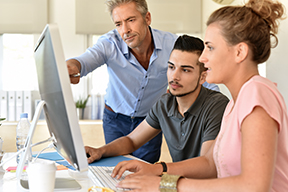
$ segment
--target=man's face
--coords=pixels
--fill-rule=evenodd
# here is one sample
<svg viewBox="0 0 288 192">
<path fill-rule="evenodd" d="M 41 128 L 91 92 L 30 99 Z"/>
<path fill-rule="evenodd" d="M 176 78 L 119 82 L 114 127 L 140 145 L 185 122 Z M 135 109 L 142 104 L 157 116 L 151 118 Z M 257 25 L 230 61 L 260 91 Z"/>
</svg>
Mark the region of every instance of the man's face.
<svg viewBox="0 0 288 192">
<path fill-rule="evenodd" d="M 201 84 L 205 82 L 205 76 L 203 71 L 201 77 L 200 74 L 200 69 L 199 65 L 197 65 L 199 57 L 196 53 L 194 53 L 178 50 L 173 50 L 170 56 L 168 63 L 167 78 L 168 78 L 169 90 L 171 94 L 180 97 L 192 94 L 199 88 Z"/>
<path fill-rule="evenodd" d="M 149 11 L 146 15 L 145 20 L 142 16 L 141 13 L 137 10 L 136 5 L 133 1 L 132 3 L 123 4 L 118 7 L 114 8 L 112 12 L 112 17 L 117 30 L 120 35 L 127 45 L 132 49 L 136 48 L 142 45 L 143 42 L 148 33 L 149 28 L 147 27 L 150 25 L 151 21 L 151 17 Z"/>
</svg>

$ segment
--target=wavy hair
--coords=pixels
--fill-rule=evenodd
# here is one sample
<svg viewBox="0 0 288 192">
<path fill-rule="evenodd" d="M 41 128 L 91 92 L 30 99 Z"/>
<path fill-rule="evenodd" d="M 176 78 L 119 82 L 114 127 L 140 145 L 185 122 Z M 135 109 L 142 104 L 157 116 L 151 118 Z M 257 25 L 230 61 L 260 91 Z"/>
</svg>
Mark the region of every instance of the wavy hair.
<svg viewBox="0 0 288 192">
<path fill-rule="evenodd" d="M 117 7 L 121 5 L 133 2 L 136 4 L 137 9 L 141 14 L 144 19 L 148 11 L 148 8 L 146 0 L 106 0 L 105 5 L 106 3 L 109 12 L 112 17 L 112 13 L 115 7 Z"/>
<path fill-rule="evenodd" d="M 278 43 L 278 39 L 276 35 L 278 31 L 279 23 L 279 19 L 284 19 L 285 8 L 280 2 L 271 0 L 250 0 L 243 6 L 229 6 L 223 7 L 213 12 L 210 16 L 206 24 L 209 25 L 216 22 L 220 25 L 222 34 L 227 43 L 231 45 L 235 45 L 241 42 L 247 43 L 252 53 L 252 60 L 258 63 L 262 63 L 266 61 L 269 57 L 271 52 L 271 48 L 276 47 Z M 271 40 L 271 36 L 276 40 L 273 44 Z"/>
</svg>

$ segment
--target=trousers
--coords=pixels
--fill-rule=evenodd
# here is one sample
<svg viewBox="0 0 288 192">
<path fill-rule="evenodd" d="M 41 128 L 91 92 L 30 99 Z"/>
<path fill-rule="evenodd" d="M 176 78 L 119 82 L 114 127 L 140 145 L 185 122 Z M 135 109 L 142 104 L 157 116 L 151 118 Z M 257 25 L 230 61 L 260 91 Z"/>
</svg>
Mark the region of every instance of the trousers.
<svg viewBox="0 0 288 192">
<path fill-rule="evenodd" d="M 104 109 L 103 120 L 103 128 L 105 140 L 106 144 L 111 142 L 116 139 L 120 137 L 128 135 L 131 132 L 146 118 L 144 117 L 132 117 L 117 113 L 114 112 L 106 108 Z M 136 157 L 144 160 L 151 163 L 154 163 L 158 161 L 160 157 L 161 151 L 162 137 L 162 133 L 161 131 L 158 135 L 138 149 L 131 154 L 132 155 Z"/>
</svg>

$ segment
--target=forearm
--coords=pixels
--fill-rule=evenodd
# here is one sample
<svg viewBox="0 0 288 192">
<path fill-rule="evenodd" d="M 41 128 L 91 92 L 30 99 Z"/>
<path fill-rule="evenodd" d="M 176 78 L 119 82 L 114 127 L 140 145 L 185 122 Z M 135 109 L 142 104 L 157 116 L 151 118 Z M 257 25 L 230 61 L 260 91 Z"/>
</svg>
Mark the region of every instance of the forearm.
<svg viewBox="0 0 288 192">
<path fill-rule="evenodd" d="M 208 160 L 205 156 L 200 156 L 202 157 L 197 157 L 174 163 L 167 163 L 167 173 L 169 174 L 176 175 L 180 175 L 187 178 L 195 178 L 199 179 L 208 178 L 216 178 L 217 174 L 216 168 L 214 163 L 213 162 Z"/>
<path fill-rule="evenodd" d="M 269 186 L 265 185 L 256 185 L 253 180 L 253 178 L 244 177 L 244 175 L 239 175 L 237 176 L 229 177 L 217 179 L 205 179 L 201 180 L 197 179 L 191 179 L 183 178 L 179 179 L 178 183 L 177 184 L 177 191 L 180 192 L 199 192 L 197 191 L 206 192 L 218 192 L 216 191 L 223 192 L 241 192 L 245 191 L 246 192 L 250 192 L 257 191 L 266 192 L 270 191 Z"/>
<path fill-rule="evenodd" d="M 123 155 L 129 154 L 135 151 L 136 150 L 134 144 L 130 138 L 126 136 L 119 138 L 104 146 L 98 149 L 101 151 L 102 157 L 107 157 Z"/>
</svg>

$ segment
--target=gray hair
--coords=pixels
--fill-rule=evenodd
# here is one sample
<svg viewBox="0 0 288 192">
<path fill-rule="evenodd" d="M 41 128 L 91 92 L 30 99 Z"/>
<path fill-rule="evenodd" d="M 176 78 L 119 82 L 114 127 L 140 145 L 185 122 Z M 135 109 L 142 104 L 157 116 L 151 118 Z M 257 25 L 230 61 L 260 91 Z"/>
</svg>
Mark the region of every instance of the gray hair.
<svg viewBox="0 0 288 192">
<path fill-rule="evenodd" d="M 106 0 L 105 4 L 107 5 L 108 9 L 109 12 L 112 17 L 112 13 L 114 9 L 115 8 L 121 5 L 133 2 L 136 4 L 137 9 L 141 14 L 144 19 L 148 11 L 148 8 L 146 0 Z"/>
</svg>

